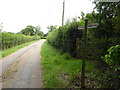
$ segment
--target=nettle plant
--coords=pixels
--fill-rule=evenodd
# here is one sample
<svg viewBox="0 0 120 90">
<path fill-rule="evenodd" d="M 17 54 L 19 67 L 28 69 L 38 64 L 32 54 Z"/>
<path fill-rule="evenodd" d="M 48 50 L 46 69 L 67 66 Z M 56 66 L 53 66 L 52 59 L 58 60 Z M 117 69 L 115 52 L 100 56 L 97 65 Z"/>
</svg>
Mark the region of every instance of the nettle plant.
<svg viewBox="0 0 120 90">
<path fill-rule="evenodd" d="M 103 85 L 104 85 L 111 88 L 111 87 L 114 88 L 112 87 L 117 88 L 119 87 L 120 77 L 119 73 L 120 71 L 120 45 L 115 45 L 117 46 L 113 46 L 108 49 L 108 54 L 106 54 L 103 58 L 103 59 L 110 67 L 106 69 L 105 73 L 103 75 Z"/>
<path fill-rule="evenodd" d="M 105 55 L 104 59 L 106 63 L 107 63 L 112 66 L 113 65 L 120 65 L 120 45 L 115 45 L 117 46 L 113 46 L 108 49 L 108 51 L 109 53 Z"/>
</svg>

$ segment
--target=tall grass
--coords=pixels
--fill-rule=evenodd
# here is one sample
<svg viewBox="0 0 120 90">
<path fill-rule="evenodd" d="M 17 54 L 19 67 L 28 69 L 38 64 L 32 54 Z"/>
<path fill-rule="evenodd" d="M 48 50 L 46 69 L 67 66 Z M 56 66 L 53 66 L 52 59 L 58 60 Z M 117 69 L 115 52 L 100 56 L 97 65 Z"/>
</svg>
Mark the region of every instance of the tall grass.
<svg viewBox="0 0 120 90">
<path fill-rule="evenodd" d="M 70 85 L 71 81 L 72 81 L 78 78 L 79 76 L 80 78 L 81 68 L 81 61 L 83 61 L 79 59 L 75 59 L 71 57 L 70 56 L 70 55 L 66 53 L 64 54 L 60 54 L 62 53 L 58 50 L 54 48 L 47 42 L 45 42 L 42 47 L 41 52 L 41 62 L 43 71 L 43 75 L 44 87 L 47 88 L 59 88 L 68 87 Z M 89 72 L 87 71 L 92 71 L 94 67 L 94 65 L 89 63 L 90 62 L 87 62 L 86 71 Z"/>
</svg>

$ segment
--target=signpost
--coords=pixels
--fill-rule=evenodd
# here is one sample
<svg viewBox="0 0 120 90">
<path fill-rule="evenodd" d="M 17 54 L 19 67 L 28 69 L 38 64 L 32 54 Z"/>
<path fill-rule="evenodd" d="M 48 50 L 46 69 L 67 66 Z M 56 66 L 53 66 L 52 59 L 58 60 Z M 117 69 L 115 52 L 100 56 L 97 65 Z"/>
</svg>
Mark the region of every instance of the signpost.
<svg viewBox="0 0 120 90">
<path fill-rule="evenodd" d="M 88 27 L 88 29 L 92 28 L 96 28 L 98 25 L 98 23 L 95 23 L 93 24 L 88 25 L 87 29 Z M 81 26 L 81 28 L 79 25 L 78 30 L 86 29 L 85 28 L 85 26 Z"/>
<path fill-rule="evenodd" d="M 83 52 L 84 50 L 83 54 L 84 54 L 82 62 L 82 66 L 81 79 L 81 88 L 85 88 L 85 68 L 86 62 L 85 62 L 87 54 L 87 29 L 94 28 L 95 28 L 99 25 L 97 23 L 89 25 L 88 24 L 88 19 L 86 19 L 85 22 L 85 26 L 78 27 L 78 30 L 83 30 L 84 28 L 84 35 L 83 33 L 84 39 L 84 48 Z"/>
</svg>

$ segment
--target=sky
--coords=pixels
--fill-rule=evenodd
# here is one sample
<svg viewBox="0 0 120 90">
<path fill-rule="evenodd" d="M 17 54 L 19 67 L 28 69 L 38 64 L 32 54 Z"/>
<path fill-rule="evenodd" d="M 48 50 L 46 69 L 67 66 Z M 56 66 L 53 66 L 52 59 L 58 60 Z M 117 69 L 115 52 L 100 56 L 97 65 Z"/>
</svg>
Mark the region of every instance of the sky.
<svg viewBox="0 0 120 90">
<path fill-rule="evenodd" d="M 0 23 L 3 23 L 3 31 L 9 32 L 13 32 L 16 33 L 20 31 L 26 27 L 28 25 L 36 26 L 40 26 L 42 31 L 45 33 L 49 32 L 48 31 L 46 26 L 55 25 L 61 26 L 62 24 L 62 16 L 63 4 L 63 0 L 0 0 Z M 93 3 L 92 5 L 92 0 L 65 0 L 65 12 L 64 23 L 69 19 L 71 19 L 75 17 L 80 16 L 81 11 L 83 11 L 85 13 L 90 13 L 93 9 L 95 5 Z"/>
</svg>

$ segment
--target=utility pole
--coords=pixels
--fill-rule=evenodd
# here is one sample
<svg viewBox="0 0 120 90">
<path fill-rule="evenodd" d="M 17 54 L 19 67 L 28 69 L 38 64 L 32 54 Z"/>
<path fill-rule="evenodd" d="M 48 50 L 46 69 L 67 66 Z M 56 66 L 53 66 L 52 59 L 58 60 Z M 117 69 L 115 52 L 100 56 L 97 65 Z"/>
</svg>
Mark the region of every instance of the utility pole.
<svg viewBox="0 0 120 90">
<path fill-rule="evenodd" d="M 64 24 L 64 17 L 65 5 L 65 0 L 63 2 L 63 9 L 62 20 L 62 27 Z"/>
</svg>

